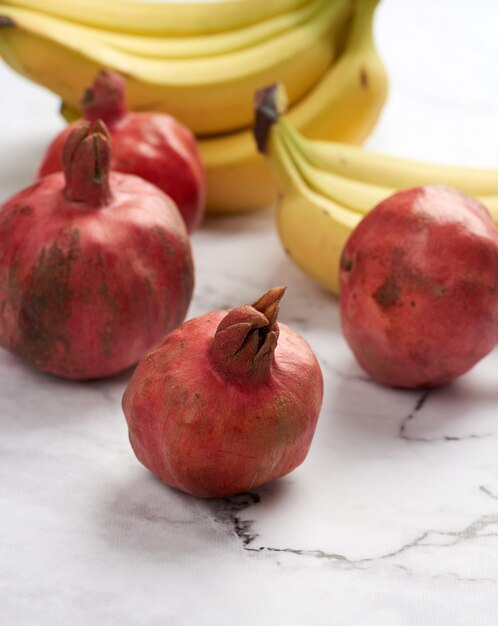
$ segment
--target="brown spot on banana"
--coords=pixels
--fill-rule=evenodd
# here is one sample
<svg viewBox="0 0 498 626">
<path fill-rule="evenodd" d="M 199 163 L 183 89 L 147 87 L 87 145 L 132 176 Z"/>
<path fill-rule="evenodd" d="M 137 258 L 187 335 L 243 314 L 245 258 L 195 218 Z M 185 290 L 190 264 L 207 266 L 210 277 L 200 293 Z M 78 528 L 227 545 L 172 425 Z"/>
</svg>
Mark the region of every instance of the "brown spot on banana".
<svg viewBox="0 0 498 626">
<path fill-rule="evenodd" d="M 363 89 L 367 89 L 369 85 L 369 78 L 367 70 L 363 67 L 361 67 L 360 70 L 359 76 L 360 80 L 360 84 Z"/>
</svg>

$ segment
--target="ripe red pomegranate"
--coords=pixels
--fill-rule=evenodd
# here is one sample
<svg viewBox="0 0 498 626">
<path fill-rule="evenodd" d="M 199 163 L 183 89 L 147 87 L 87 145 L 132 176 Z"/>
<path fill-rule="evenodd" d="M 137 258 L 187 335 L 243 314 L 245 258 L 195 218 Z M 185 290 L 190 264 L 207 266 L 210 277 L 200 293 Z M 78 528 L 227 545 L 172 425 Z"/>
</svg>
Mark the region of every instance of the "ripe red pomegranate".
<svg viewBox="0 0 498 626">
<path fill-rule="evenodd" d="M 311 444 L 322 400 L 323 384 L 320 366 L 306 341 L 287 326 L 277 323 L 278 306 L 285 288 L 273 288 L 252 305 L 246 305 L 229 311 L 215 311 L 188 321 L 165 337 L 164 341 L 141 360 L 123 397 L 123 408 L 128 424 L 131 444 L 138 459 L 152 472 L 169 485 L 194 495 L 207 498 L 233 495 L 253 488 L 288 473 L 302 463 Z"/>
<path fill-rule="evenodd" d="M 105 126 L 98 121 L 91 130 L 88 122 L 75 126 L 64 144 L 63 159 L 64 172 L 49 175 L 12 197 L 0 208 L 0 345 L 17 354 L 42 370 L 70 379 L 87 379 L 107 376 L 131 366 L 167 332 L 182 322 L 190 301 L 193 285 L 193 269 L 190 247 L 184 223 L 172 200 L 156 187 L 135 176 L 108 171 L 111 158 L 110 143 Z"/>
<path fill-rule="evenodd" d="M 112 137 L 112 154 L 111 169 L 136 175 L 156 185 L 172 198 L 178 207 L 189 232 L 195 229 L 203 218 L 205 207 L 205 172 L 194 136 L 187 128 L 172 117 L 161 113 L 132 113 L 127 110 L 125 99 L 125 80 L 118 73 L 103 71 L 97 75 L 93 84 L 85 93 L 81 102 L 84 118 L 91 122 L 101 119 L 107 125 Z M 62 170 L 62 151 L 65 140 L 74 127 L 73 122 L 55 138 L 49 147 L 39 168 L 38 177 Z"/>
<path fill-rule="evenodd" d="M 363 219 L 349 238 L 342 255 L 340 275 L 340 306 L 342 327 L 346 339 L 362 368 L 380 383 L 405 388 L 432 387 L 447 383 L 467 371 L 492 350 L 496 343 L 498 320 L 498 232 L 484 206 L 453 189 L 436 184 L 398 192 L 382 202 Z"/>
</svg>

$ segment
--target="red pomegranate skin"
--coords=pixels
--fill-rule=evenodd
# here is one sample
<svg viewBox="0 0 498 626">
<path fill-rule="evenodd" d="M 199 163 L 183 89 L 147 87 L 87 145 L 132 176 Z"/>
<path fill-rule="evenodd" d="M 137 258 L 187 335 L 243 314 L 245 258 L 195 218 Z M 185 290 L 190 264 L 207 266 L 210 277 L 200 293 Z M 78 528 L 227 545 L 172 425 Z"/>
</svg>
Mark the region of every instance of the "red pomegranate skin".
<svg viewBox="0 0 498 626">
<path fill-rule="evenodd" d="M 131 366 L 167 332 L 182 322 L 189 304 L 193 287 L 193 264 L 185 226 L 173 202 L 156 187 L 136 177 L 120 173 L 110 173 L 107 180 L 109 194 L 100 202 L 101 183 L 91 189 L 85 177 L 85 165 L 76 158 L 72 182 L 67 182 L 62 172 L 48 175 L 8 200 L 0 210 L 0 345 L 18 355 L 41 370 L 74 380 L 98 378 L 114 374 Z M 68 199 L 69 191 L 77 198 L 80 190 L 85 197 L 75 201 Z M 105 144 L 101 149 L 101 166 L 105 167 Z"/>
<path fill-rule="evenodd" d="M 87 90 L 82 99 L 82 107 L 85 120 L 93 122 L 100 118 L 108 126 L 112 139 L 112 152 L 111 169 L 138 176 L 157 186 L 174 200 L 185 222 L 188 232 L 195 230 L 201 223 L 205 209 L 206 185 L 205 171 L 194 136 L 190 130 L 171 116 L 160 113 L 132 113 L 127 110 L 125 102 L 125 80 L 114 72 L 103 71 L 97 76 L 93 86 Z M 65 141 L 79 120 L 68 125 L 49 145 L 38 171 L 38 178 L 61 170 L 62 149 Z"/>
<path fill-rule="evenodd" d="M 343 333 L 359 363 L 370 376 L 382 384 L 406 388 L 427 388 L 445 384 L 466 372 L 494 348 L 496 343 L 498 319 L 498 233 L 485 207 L 477 201 L 453 189 L 438 185 L 428 185 L 398 192 L 376 206 L 360 223 L 349 238 L 342 255 L 340 274 L 340 308 Z"/>
<path fill-rule="evenodd" d="M 269 375 L 258 381 L 231 376 L 228 369 L 220 369 L 211 351 L 214 334 L 228 311 L 217 311 L 189 320 L 165 337 L 162 343 L 140 361 L 123 398 L 123 409 L 127 420 L 131 445 L 140 462 L 168 485 L 202 498 L 222 497 L 244 492 L 288 473 L 302 463 L 310 447 L 321 405 L 323 390 L 321 371 L 314 355 L 306 341 L 286 325 L 279 324 L 280 334 L 272 357 Z"/>
</svg>

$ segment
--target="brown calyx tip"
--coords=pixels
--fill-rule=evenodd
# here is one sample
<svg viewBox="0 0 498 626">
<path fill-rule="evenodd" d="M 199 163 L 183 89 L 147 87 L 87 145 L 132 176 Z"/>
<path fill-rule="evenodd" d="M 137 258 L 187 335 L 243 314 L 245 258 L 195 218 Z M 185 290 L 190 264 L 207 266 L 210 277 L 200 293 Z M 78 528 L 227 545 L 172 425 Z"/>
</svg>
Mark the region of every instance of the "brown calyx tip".
<svg viewBox="0 0 498 626">
<path fill-rule="evenodd" d="M 126 115 L 128 111 L 125 100 L 125 96 L 126 82 L 124 77 L 116 72 L 109 70 L 101 70 L 96 76 L 92 85 L 85 90 L 80 102 L 85 119 L 89 121 L 103 120 L 109 127 Z"/>
<path fill-rule="evenodd" d="M 243 305 L 230 311 L 221 321 L 214 336 L 212 346 L 212 355 L 217 368 L 229 378 L 249 383 L 259 382 L 269 373 L 278 339 L 279 331 L 277 320 L 280 301 L 285 291 L 286 287 L 277 287 L 268 291 L 252 305 Z"/>
<path fill-rule="evenodd" d="M 268 320 L 268 324 L 275 324 L 278 316 L 279 306 L 281 300 L 286 290 L 287 286 L 278 286 L 271 289 L 262 296 L 255 302 L 252 305 L 253 308 L 263 313 Z"/>
<path fill-rule="evenodd" d="M 109 174 L 111 155 L 111 143 L 109 131 L 101 119 L 92 124 L 87 121 L 82 121 L 76 125 L 68 137 L 63 148 L 62 161 L 66 184 L 64 191 L 66 198 L 73 202 L 81 202 L 91 206 L 98 207 L 108 204 L 111 198 L 111 192 L 109 184 Z"/>
<path fill-rule="evenodd" d="M 277 122 L 280 117 L 287 110 L 287 97 L 284 85 L 281 83 L 274 83 L 257 91 L 255 97 L 255 116 L 253 128 L 253 134 L 255 138 L 258 150 L 262 153 L 265 153 L 271 128 Z"/>
<path fill-rule="evenodd" d="M 4 15 L 0 15 L 0 28 L 7 28 L 16 27 L 17 25 L 15 21 L 10 16 Z"/>
</svg>

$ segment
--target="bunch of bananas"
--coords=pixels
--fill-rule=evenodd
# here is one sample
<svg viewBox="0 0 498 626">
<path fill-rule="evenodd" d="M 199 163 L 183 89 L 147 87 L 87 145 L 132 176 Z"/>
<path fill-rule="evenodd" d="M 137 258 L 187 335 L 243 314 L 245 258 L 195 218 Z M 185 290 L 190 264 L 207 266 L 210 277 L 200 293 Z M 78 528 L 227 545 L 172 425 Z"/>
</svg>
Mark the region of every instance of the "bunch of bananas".
<svg viewBox="0 0 498 626">
<path fill-rule="evenodd" d="M 283 246 L 291 259 L 319 284 L 334 293 L 338 293 L 339 262 L 343 247 L 352 231 L 368 211 L 398 190 L 426 184 L 441 184 L 453 187 L 469 195 L 477 197 L 487 208 L 498 226 L 498 169 L 476 169 L 432 164 L 407 160 L 368 151 L 360 147 L 336 142 L 310 139 L 302 135 L 281 111 L 279 88 L 275 86 L 265 91 L 265 101 L 259 112 L 264 118 L 260 125 L 264 133 L 260 139 L 262 151 L 266 153 L 281 192 L 278 207 L 278 229 Z"/>
<path fill-rule="evenodd" d="M 385 99 L 387 87 L 385 71 L 375 49 L 372 34 L 372 21 L 377 0 L 220 0 L 215 3 L 145 3 L 133 0 L 0 0 L 0 54 L 15 70 L 60 95 L 67 110 L 78 110 L 80 97 L 100 69 L 114 69 L 127 77 L 127 102 L 131 110 L 166 111 L 196 132 L 207 171 L 208 183 L 208 211 L 222 213 L 253 210 L 272 203 L 276 197 L 274 184 L 262 157 L 257 152 L 251 131 L 254 91 L 277 79 L 285 85 L 289 102 L 289 119 L 307 136 L 358 143 L 366 138 L 376 121 Z"/>
</svg>

